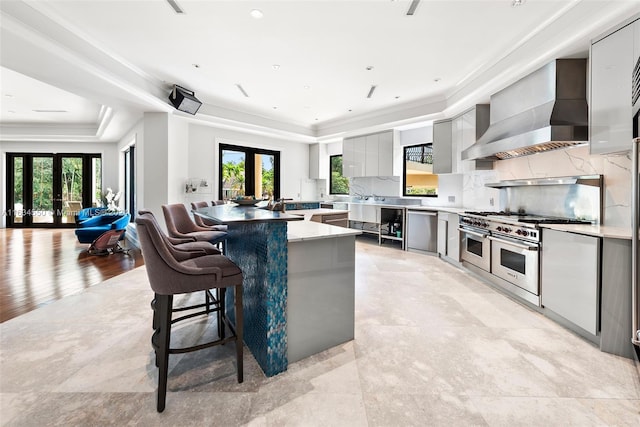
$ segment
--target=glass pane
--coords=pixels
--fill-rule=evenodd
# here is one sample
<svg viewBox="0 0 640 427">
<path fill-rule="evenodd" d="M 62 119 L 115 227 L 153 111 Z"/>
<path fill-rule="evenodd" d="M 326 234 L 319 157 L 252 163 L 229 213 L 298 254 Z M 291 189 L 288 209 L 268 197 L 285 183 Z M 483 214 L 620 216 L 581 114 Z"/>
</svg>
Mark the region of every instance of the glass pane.
<svg viewBox="0 0 640 427">
<path fill-rule="evenodd" d="M 432 145 L 428 144 L 423 144 L 417 146 L 405 147 L 405 166 L 406 170 L 405 183 L 405 195 L 413 195 L 436 196 L 438 185 L 438 176 L 433 173 Z"/>
<path fill-rule="evenodd" d="M 500 254 L 500 264 L 505 267 L 514 271 L 516 271 L 522 274 L 526 274 L 526 256 L 522 254 L 510 251 L 505 249 L 501 249 Z"/>
<path fill-rule="evenodd" d="M 33 205 L 30 213 L 34 224 L 49 223 L 53 223 L 53 157 L 33 157 Z M 28 210 L 25 214 L 29 214 Z"/>
<path fill-rule="evenodd" d="M 82 203 L 83 198 L 82 191 L 82 179 L 83 159 L 80 157 L 62 157 L 62 180 L 62 223 L 70 224 L 75 223 L 75 216 L 83 208 Z"/>
<path fill-rule="evenodd" d="M 101 179 L 102 175 L 101 166 L 101 158 L 92 158 L 92 207 L 98 207 L 102 206 L 102 183 Z"/>
<path fill-rule="evenodd" d="M 233 199 L 239 196 L 245 196 L 245 153 L 231 150 L 222 150 L 223 192 L 222 196 L 224 200 Z"/>
<path fill-rule="evenodd" d="M 24 194 L 23 190 L 24 186 L 24 175 L 23 173 L 24 161 L 23 157 L 17 157 L 13 159 L 14 184 L 13 193 L 14 206 L 13 219 L 14 223 L 23 223 L 24 198 Z"/>
<path fill-rule="evenodd" d="M 263 154 L 255 154 L 255 198 L 269 199 L 274 198 L 274 172 L 275 156 Z"/>
<path fill-rule="evenodd" d="M 349 182 L 348 178 L 342 175 L 342 155 L 337 155 L 335 156 L 330 156 L 330 194 L 349 194 Z"/>
</svg>

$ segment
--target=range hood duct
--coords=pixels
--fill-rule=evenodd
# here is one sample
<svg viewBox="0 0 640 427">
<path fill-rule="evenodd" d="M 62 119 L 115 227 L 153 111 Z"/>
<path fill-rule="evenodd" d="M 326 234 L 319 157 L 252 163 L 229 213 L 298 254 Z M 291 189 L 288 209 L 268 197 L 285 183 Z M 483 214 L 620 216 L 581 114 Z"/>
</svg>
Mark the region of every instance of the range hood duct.
<svg viewBox="0 0 640 427">
<path fill-rule="evenodd" d="M 571 146 L 582 145 L 588 143 L 588 109 L 586 97 L 587 59 L 557 59 L 490 97 L 490 125 L 486 132 L 470 147 L 462 152 L 462 160 L 474 160 L 478 159 L 497 160 L 507 159 Z"/>
</svg>

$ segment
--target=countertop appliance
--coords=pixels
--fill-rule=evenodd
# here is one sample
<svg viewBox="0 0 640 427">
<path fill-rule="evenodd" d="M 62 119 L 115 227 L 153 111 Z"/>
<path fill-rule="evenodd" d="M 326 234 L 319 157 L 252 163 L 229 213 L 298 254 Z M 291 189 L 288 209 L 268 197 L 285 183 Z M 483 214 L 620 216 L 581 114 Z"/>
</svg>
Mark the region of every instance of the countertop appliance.
<svg viewBox="0 0 640 427">
<path fill-rule="evenodd" d="M 437 211 L 432 211 L 414 210 L 408 209 L 407 214 L 406 245 L 408 250 L 415 250 L 434 253 L 437 253 Z"/>
<path fill-rule="evenodd" d="M 461 257 L 463 264 L 510 292 L 535 305 L 540 307 L 540 259 L 539 255 L 541 235 L 538 224 L 590 224 L 590 222 L 576 219 L 531 215 L 521 212 L 516 213 L 502 212 L 466 212 L 459 217 L 459 227 L 461 234 Z"/>
</svg>

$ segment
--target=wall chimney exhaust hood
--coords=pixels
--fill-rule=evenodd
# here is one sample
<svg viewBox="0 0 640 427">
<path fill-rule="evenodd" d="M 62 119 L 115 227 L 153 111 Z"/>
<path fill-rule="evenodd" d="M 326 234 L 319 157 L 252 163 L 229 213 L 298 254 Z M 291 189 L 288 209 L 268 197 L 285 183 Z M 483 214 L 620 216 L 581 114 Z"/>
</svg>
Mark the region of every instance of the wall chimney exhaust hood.
<svg viewBox="0 0 640 427">
<path fill-rule="evenodd" d="M 486 132 L 470 147 L 462 152 L 462 160 L 474 160 L 478 159 L 501 160 L 572 146 L 583 145 L 588 142 L 588 108 L 586 98 L 587 59 L 557 59 L 495 94 L 490 97 L 490 125 Z"/>
</svg>

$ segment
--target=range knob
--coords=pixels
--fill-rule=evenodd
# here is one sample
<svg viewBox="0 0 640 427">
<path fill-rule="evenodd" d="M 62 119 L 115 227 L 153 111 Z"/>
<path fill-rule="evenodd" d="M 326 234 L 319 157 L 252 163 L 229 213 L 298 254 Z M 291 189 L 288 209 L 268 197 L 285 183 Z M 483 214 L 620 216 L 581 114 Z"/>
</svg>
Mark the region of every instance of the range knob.
<svg viewBox="0 0 640 427">
<path fill-rule="evenodd" d="M 500 232 L 504 229 L 500 226 L 499 226 L 495 229 L 499 232 Z"/>
<path fill-rule="evenodd" d="M 529 235 L 529 232 L 526 230 L 521 230 L 521 235 L 525 237 Z"/>
<path fill-rule="evenodd" d="M 489 223 L 485 221 L 485 222 L 482 223 L 482 226 L 486 228 L 487 227 L 489 226 Z"/>
<path fill-rule="evenodd" d="M 508 233 L 510 233 L 512 230 L 510 228 L 506 227 L 504 229 L 503 227 L 503 232 Z"/>
</svg>

